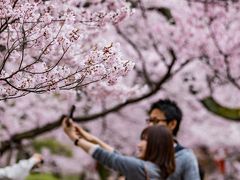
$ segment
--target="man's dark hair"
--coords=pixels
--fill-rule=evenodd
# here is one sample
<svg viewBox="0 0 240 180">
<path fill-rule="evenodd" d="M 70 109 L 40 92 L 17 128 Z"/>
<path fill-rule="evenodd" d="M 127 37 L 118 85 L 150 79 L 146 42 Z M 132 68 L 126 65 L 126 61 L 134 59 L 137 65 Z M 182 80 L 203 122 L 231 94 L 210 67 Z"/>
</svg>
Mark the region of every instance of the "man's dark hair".
<svg viewBox="0 0 240 180">
<path fill-rule="evenodd" d="M 157 109 L 161 111 L 165 115 L 167 123 L 172 122 L 170 121 L 176 120 L 177 122 L 175 129 L 173 131 L 173 135 L 175 135 L 176 136 L 178 132 L 182 118 L 182 112 L 181 110 L 175 102 L 168 99 L 160 99 L 160 100 L 152 104 L 150 109 L 149 114 L 155 109 Z"/>
</svg>

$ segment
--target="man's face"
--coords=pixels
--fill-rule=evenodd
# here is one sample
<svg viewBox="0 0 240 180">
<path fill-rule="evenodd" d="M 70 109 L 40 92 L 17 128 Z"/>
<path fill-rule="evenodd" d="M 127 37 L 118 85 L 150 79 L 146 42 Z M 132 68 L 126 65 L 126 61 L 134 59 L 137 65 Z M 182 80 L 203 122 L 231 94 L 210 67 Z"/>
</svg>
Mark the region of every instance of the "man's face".
<svg viewBox="0 0 240 180">
<path fill-rule="evenodd" d="M 167 125 L 166 117 L 165 116 L 163 112 L 158 109 L 153 109 L 150 114 L 150 116 L 148 120 L 147 121 L 147 122 L 149 126 L 154 125 Z"/>
<path fill-rule="evenodd" d="M 148 120 L 147 119 L 147 124 L 148 126 L 157 125 L 162 125 L 166 126 L 171 130 L 173 130 L 169 127 L 169 123 L 167 123 L 166 118 L 163 112 L 158 109 L 153 109 L 150 114 L 150 116 Z"/>
</svg>

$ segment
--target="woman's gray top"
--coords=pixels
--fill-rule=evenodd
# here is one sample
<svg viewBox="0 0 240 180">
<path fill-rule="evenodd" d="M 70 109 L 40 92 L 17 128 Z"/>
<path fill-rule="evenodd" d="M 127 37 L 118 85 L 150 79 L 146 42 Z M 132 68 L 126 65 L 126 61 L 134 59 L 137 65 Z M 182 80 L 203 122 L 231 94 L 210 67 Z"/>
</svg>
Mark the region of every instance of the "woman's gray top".
<svg viewBox="0 0 240 180">
<path fill-rule="evenodd" d="M 147 175 L 149 180 L 161 180 L 160 173 L 160 171 L 157 165 L 153 163 L 148 161 L 144 161 L 136 158 L 135 157 L 125 156 L 116 152 L 111 153 L 99 147 L 96 147 L 92 153 L 93 158 L 97 160 L 100 163 L 110 168 L 123 174 L 126 178 L 126 180 L 147 180 Z"/>
</svg>

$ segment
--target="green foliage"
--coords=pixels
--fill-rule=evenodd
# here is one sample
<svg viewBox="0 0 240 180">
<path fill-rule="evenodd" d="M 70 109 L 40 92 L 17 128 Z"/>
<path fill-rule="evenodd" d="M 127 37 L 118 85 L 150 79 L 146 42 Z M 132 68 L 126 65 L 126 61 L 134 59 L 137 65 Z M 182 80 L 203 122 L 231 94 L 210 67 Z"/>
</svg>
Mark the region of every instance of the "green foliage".
<svg viewBox="0 0 240 180">
<path fill-rule="evenodd" d="M 166 20 L 172 20 L 173 19 L 170 9 L 162 7 L 160 9 L 159 7 L 159 12 L 163 14 L 162 15 L 166 18 L 168 19 Z"/>
<path fill-rule="evenodd" d="M 48 173 L 42 174 L 36 173 L 38 174 L 32 174 L 27 177 L 26 180 L 85 180 L 85 178 L 80 177 L 82 176 L 74 175 L 67 175 L 60 178 Z"/>
<path fill-rule="evenodd" d="M 80 176 L 81 177 L 77 180 L 86 180 L 86 174 L 83 172 Z"/>
<path fill-rule="evenodd" d="M 236 121 L 240 122 L 240 108 L 233 108 L 225 107 L 219 104 L 214 98 L 210 96 L 211 97 L 204 98 L 206 99 L 201 100 L 201 102 L 207 110 L 217 115 L 227 119 L 230 120 Z"/>
<path fill-rule="evenodd" d="M 97 165 L 97 170 L 100 177 L 100 180 L 107 180 L 108 176 L 110 175 L 110 171 L 102 165 L 100 164 Z"/>
<path fill-rule="evenodd" d="M 58 140 L 52 139 L 48 138 L 50 139 L 44 139 L 32 141 L 34 142 L 32 144 L 35 151 L 40 153 L 42 148 L 48 148 L 51 152 L 53 154 L 60 155 L 68 157 L 72 157 L 73 154 L 72 153 L 71 149 L 57 141 Z"/>
<path fill-rule="evenodd" d="M 176 24 L 176 23 L 169 8 L 161 7 L 157 8 L 155 7 L 151 8 L 151 7 L 147 9 L 149 10 L 156 10 L 166 18 L 169 22 L 170 23 L 174 25 Z"/>
<path fill-rule="evenodd" d="M 64 176 L 60 179 L 63 180 L 82 180 L 80 179 L 85 180 L 80 177 L 75 175 L 67 175 L 69 176 Z"/>
<path fill-rule="evenodd" d="M 59 179 L 55 177 L 51 174 L 31 174 L 33 175 L 29 175 L 26 179 L 27 180 L 59 180 Z"/>
</svg>

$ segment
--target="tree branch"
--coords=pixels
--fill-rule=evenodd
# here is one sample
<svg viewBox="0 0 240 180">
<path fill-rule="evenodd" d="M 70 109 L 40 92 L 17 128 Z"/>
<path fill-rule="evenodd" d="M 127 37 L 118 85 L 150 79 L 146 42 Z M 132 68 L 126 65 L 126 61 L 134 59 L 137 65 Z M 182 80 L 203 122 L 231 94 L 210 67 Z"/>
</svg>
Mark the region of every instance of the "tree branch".
<svg viewBox="0 0 240 180">
<path fill-rule="evenodd" d="M 147 93 L 143 94 L 142 96 L 130 99 L 125 102 L 126 103 L 119 104 L 109 109 L 102 112 L 101 112 L 86 116 L 72 118 L 77 122 L 86 122 L 94 120 L 100 117 L 103 117 L 109 114 L 120 110 L 126 106 L 132 104 L 136 103 L 151 96 L 156 94 L 161 88 L 164 83 L 165 83 L 171 78 L 172 74 L 171 74 L 173 66 L 177 59 L 173 59 L 172 63 L 169 66 L 169 68 L 167 72 L 155 86 L 152 90 Z M 63 114 L 62 116 L 53 122 L 45 125 L 41 127 L 35 128 L 31 130 L 22 133 L 18 133 L 14 135 L 12 135 L 10 139 L 0 142 L 0 154 L 2 154 L 6 152 L 11 146 L 11 144 L 20 142 L 24 139 L 30 139 L 55 129 L 59 127 L 61 123 L 64 116 Z"/>
</svg>

